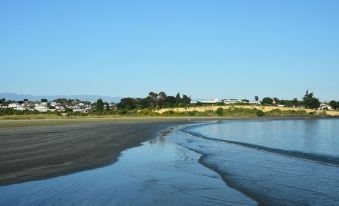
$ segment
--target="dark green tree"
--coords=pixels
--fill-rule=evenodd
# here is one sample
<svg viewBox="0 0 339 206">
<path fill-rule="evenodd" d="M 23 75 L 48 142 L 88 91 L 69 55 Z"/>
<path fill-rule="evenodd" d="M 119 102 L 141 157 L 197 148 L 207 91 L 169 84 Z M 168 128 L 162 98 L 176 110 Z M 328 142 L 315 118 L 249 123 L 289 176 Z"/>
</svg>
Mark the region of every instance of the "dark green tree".
<svg viewBox="0 0 339 206">
<path fill-rule="evenodd" d="M 154 92 L 151 91 L 149 94 L 149 97 L 154 101 L 156 101 L 158 96 L 158 94 Z"/>
<path fill-rule="evenodd" d="M 176 104 L 176 98 L 173 96 L 167 96 L 166 101 L 166 107 L 174 107 Z"/>
<path fill-rule="evenodd" d="M 265 114 L 262 110 L 258 110 L 256 113 L 257 117 L 261 117 L 265 116 Z"/>
<path fill-rule="evenodd" d="M 309 93 L 307 89 L 305 96 L 303 98 L 303 106 L 304 104 L 305 108 L 310 109 L 316 109 L 320 107 L 320 102 L 318 98 L 315 98 L 313 92 Z"/>
<path fill-rule="evenodd" d="M 143 98 L 138 100 L 139 102 L 139 108 L 144 109 L 149 107 L 149 103 L 148 98 Z"/>
<path fill-rule="evenodd" d="M 164 92 L 160 92 L 158 96 L 159 100 L 165 101 L 167 97 L 166 93 Z"/>
<path fill-rule="evenodd" d="M 276 104 L 279 104 L 280 100 L 278 98 L 274 97 L 273 99 Z"/>
<path fill-rule="evenodd" d="M 121 110 L 132 110 L 136 108 L 135 100 L 132 98 L 123 98 L 117 106 L 118 109 Z M 149 104 L 148 103 L 147 101 L 145 104 L 145 106 Z M 144 100 L 146 101 L 146 99 Z"/>
<path fill-rule="evenodd" d="M 104 103 L 102 99 L 98 99 L 96 103 L 96 113 L 101 114 L 103 113 L 104 109 Z"/>
<path fill-rule="evenodd" d="M 191 101 L 191 97 L 190 99 L 187 95 L 183 95 L 182 102 L 183 104 L 188 105 L 189 105 Z"/>
<path fill-rule="evenodd" d="M 269 97 L 267 97 L 263 98 L 263 100 L 261 102 L 261 104 L 266 105 L 272 105 L 273 103 L 273 99 Z"/>
<path fill-rule="evenodd" d="M 158 94 L 154 92 L 150 92 L 148 96 L 149 101 L 150 105 L 152 108 L 156 108 L 158 104 Z"/>
<path fill-rule="evenodd" d="M 124 110 L 145 109 L 145 108 L 150 109 L 157 109 L 169 107 L 180 106 L 187 106 L 191 103 L 191 99 L 187 95 L 183 95 L 182 99 L 179 93 L 178 93 L 176 97 L 172 96 L 167 96 L 165 92 L 160 92 L 159 94 L 152 92 L 150 92 L 146 98 L 123 98 L 117 106 L 118 111 L 119 110 Z"/>
<path fill-rule="evenodd" d="M 177 93 L 176 98 L 176 105 L 178 106 L 181 102 L 181 98 L 180 93 Z"/>
<path fill-rule="evenodd" d="M 337 102 L 333 100 L 332 101 L 331 100 L 329 104 L 333 109 L 337 110 L 338 108 L 339 102 Z"/>
<path fill-rule="evenodd" d="M 219 116 L 223 116 L 223 112 L 224 112 L 223 108 L 219 107 L 216 111 L 216 115 Z"/>
<path fill-rule="evenodd" d="M 167 96 L 165 92 L 160 92 L 158 96 L 158 106 L 161 107 L 161 108 L 166 106 L 166 100 Z"/>
<path fill-rule="evenodd" d="M 104 102 L 104 110 L 106 111 L 110 109 L 109 103 L 108 102 Z"/>
</svg>

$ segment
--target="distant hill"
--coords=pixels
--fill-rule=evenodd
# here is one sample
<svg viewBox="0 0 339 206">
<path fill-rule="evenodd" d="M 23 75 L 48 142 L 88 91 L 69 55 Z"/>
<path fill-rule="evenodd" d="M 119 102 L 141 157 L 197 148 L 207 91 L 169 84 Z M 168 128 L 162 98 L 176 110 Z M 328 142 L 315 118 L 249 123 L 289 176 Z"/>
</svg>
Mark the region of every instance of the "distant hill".
<svg viewBox="0 0 339 206">
<path fill-rule="evenodd" d="M 116 103 L 120 102 L 121 98 L 122 97 L 99 96 L 101 95 L 60 95 L 40 96 L 36 96 L 24 94 L 6 93 L 0 93 L 0 98 L 4 98 L 8 100 L 20 101 L 24 99 L 27 99 L 31 101 L 38 100 L 40 100 L 44 98 L 49 100 L 50 101 L 54 100 L 58 98 L 77 99 L 83 100 L 86 101 L 95 101 L 100 98 L 104 101 L 107 102 L 112 102 Z"/>
</svg>

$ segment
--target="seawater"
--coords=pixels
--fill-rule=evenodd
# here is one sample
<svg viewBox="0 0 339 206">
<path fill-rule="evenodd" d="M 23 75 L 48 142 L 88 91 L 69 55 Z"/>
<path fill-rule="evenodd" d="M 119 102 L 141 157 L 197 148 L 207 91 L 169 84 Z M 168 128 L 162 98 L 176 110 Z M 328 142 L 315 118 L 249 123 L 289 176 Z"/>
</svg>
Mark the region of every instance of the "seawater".
<svg viewBox="0 0 339 206">
<path fill-rule="evenodd" d="M 119 206 L 130 205 L 140 206 L 141 205 L 212 205 L 256 205 L 255 201 L 235 189 L 226 186 L 219 174 L 209 169 L 198 163 L 200 155 L 164 138 L 157 137 L 151 141 L 143 143 L 141 146 L 124 151 L 117 162 L 111 165 L 104 167 L 49 179 L 28 182 L 0 187 L 0 206 L 15 206 L 28 205 L 37 206 L 60 205 L 86 205 L 90 206 L 99 205 L 115 205 Z"/>
<path fill-rule="evenodd" d="M 310 119 L 308 120 L 253 120 L 225 121 L 213 124 L 207 124 L 185 128 L 180 131 L 182 135 L 178 135 L 172 139 L 184 147 L 201 154 L 200 163 L 217 172 L 224 180 L 227 185 L 234 188 L 263 205 L 339 205 L 339 120 L 335 119 Z"/>
</svg>

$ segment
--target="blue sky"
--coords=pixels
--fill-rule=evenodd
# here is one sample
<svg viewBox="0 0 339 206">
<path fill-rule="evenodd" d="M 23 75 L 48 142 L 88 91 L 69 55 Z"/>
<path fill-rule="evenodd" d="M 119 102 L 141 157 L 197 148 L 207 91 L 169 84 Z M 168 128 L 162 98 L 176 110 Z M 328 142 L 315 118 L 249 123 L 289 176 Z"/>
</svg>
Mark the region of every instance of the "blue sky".
<svg viewBox="0 0 339 206">
<path fill-rule="evenodd" d="M 164 91 L 169 94 L 174 94 L 178 91 L 195 97 L 208 98 L 219 97 L 252 98 L 256 95 L 286 98 L 301 97 L 306 89 L 313 91 L 323 100 L 339 99 L 339 1 L 333 0 L 314 1 L 310 0 L 247 0 L 221 1 L 213 0 L 130 1 L 126 0 L 118 1 L 68 1 L 33 1 L 1 0 L 0 5 L 0 59 L 1 83 L 0 92 L 11 92 L 36 95 L 79 94 L 93 94 L 115 96 L 144 96 L 150 91 Z"/>
</svg>

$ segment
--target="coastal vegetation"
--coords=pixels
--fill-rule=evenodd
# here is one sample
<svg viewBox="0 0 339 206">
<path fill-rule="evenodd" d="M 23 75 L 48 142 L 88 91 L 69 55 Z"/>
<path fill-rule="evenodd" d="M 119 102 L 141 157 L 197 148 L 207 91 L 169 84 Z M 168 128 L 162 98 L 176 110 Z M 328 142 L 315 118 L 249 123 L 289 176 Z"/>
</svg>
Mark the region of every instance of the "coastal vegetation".
<svg viewBox="0 0 339 206">
<path fill-rule="evenodd" d="M 333 100 L 329 102 L 329 104 L 334 110 L 338 110 L 339 108 L 339 101 L 335 101 Z"/>
<path fill-rule="evenodd" d="M 339 102 L 335 101 L 329 102 L 328 107 L 322 107 L 319 99 L 315 97 L 313 93 L 306 91 L 301 101 L 296 98 L 289 100 L 281 100 L 277 98 L 264 97 L 259 104 L 252 104 L 249 100 L 244 99 L 236 103 L 228 104 L 223 101 L 215 102 L 211 103 L 207 102 L 192 102 L 189 96 L 178 93 L 174 96 L 167 95 L 165 92 L 156 93 L 151 91 L 145 98 L 123 98 L 118 104 L 108 103 L 99 98 L 96 102 L 92 102 L 59 98 L 50 103 L 47 99 L 43 99 L 39 102 L 30 102 L 26 99 L 18 102 L 2 99 L 0 99 L 0 106 L 6 106 L 0 109 L 0 114 L 3 118 L 13 119 L 13 115 L 17 119 L 28 117 L 34 119 L 47 117 L 51 118 L 70 117 L 82 117 L 86 116 L 91 117 L 116 117 L 121 116 L 134 117 L 132 116 L 145 117 L 149 116 L 152 117 L 306 117 L 327 116 L 326 110 L 330 107 L 333 110 L 338 110 L 339 106 Z M 30 105 L 38 105 L 43 105 L 46 110 L 42 112 L 35 109 L 28 109 Z M 15 104 L 27 105 L 26 109 L 20 109 L 10 108 L 9 105 L 14 103 Z M 254 99 L 259 103 L 259 97 L 255 95 Z M 339 115 L 339 113 L 333 113 L 333 116 Z"/>
<path fill-rule="evenodd" d="M 320 102 L 318 98 L 315 98 L 313 92 L 309 93 L 307 89 L 305 96 L 303 98 L 303 106 L 304 104 L 305 108 L 310 109 L 316 109 L 320 107 Z"/>
<path fill-rule="evenodd" d="M 144 98 L 123 98 L 117 106 L 118 111 L 119 110 L 126 110 L 143 109 L 147 108 L 148 109 L 157 109 L 173 107 L 184 107 L 189 106 L 191 102 L 191 98 L 186 95 L 181 96 L 178 92 L 176 96 L 167 96 L 165 92 L 161 92 L 158 94 L 154 92 L 150 92 L 148 96 Z"/>
<path fill-rule="evenodd" d="M 171 110 L 165 112 L 161 114 L 150 110 L 145 111 L 145 109 L 135 114 L 141 116 L 160 116 L 181 117 L 186 117 L 184 116 L 193 117 L 249 117 L 311 117 L 324 116 L 327 114 L 324 112 L 308 112 L 305 110 L 287 110 L 275 109 L 268 111 L 264 111 L 259 109 L 253 108 L 242 108 L 234 106 L 224 109 L 221 107 L 214 111 L 214 110 L 197 111 L 197 110 L 182 112 Z"/>
</svg>

